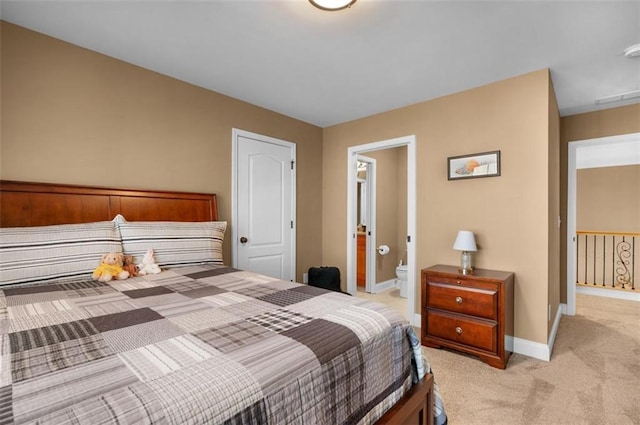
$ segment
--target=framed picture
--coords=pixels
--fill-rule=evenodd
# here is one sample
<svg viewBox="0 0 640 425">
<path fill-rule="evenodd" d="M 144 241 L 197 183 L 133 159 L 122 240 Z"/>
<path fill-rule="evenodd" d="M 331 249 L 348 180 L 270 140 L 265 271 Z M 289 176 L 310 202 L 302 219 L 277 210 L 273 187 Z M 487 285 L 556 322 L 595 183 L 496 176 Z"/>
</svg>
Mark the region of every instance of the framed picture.
<svg viewBox="0 0 640 425">
<path fill-rule="evenodd" d="M 488 152 L 450 157 L 448 159 L 448 180 L 454 180 L 484 177 L 489 177 L 500 176 L 500 150 Z"/>
</svg>

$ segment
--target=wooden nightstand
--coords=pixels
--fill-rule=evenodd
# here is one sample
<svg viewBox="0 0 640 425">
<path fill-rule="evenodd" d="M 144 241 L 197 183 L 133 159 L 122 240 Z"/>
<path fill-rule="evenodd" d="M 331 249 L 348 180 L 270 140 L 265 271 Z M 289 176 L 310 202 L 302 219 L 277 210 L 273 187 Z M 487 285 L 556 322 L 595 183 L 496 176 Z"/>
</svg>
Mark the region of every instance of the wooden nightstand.
<svg viewBox="0 0 640 425">
<path fill-rule="evenodd" d="M 436 348 L 445 347 L 475 355 L 491 366 L 504 369 L 511 353 L 505 350 L 505 335 L 513 335 L 513 318 L 514 274 L 510 272 L 476 269 L 473 275 L 460 275 L 456 266 L 437 265 L 422 270 L 421 336 L 423 345 Z"/>
</svg>

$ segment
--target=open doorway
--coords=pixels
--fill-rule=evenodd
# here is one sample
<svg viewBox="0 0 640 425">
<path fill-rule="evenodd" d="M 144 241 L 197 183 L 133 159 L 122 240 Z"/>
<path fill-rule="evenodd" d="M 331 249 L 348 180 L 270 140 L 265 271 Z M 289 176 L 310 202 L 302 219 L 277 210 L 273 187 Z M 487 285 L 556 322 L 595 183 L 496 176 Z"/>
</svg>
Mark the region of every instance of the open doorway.
<svg viewBox="0 0 640 425">
<path fill-rule="evenodd" d="M 375 224 L 376 220 L 376 208 L 370 208 L 369 222 L 366 228 L 367 242 L 367 270 L 368 274 L 367 279 L 367 291 L 373 293 L 390 287 L 395 281 L 396 258 L 402 258 L 407 265 L 406 276 L 406 311 L 405 315 L 412 324 L 418 325 L 415 315 L 416 291 L 416 264 L 415 245 L 416 223 L 416 167 L 415 163 L 416 147 L 415 135 L 403 137 L 355 146 L 348 149 L 347 230 L 347 291 L 353 295 L 357 295 L 357 244 L 359 231 L 358 200 L 358 160 L 364 155 L 373 156 L 375 152 L 398 148 L 403 148 L 406 156 L 406 171 L 404 183 L 406 184 L 406 210 L 403 205 L 404 217 L 406 217 L 401 243 L 394 241 L 383 240 L 378 237 L 379 230 Z M 394 275 L 392 280 L 387 276 L 382 282 L 378 282 L 377 276 L 380 257 L 387 263 L 387 269 L 391 264 Z M 378 183 L 374 173 L 367 198 L 369 207 L 375 202 Z M 384 254 L 386 246 L 393 245 L 394 256 L 387 255 L 391 250 Z"/>
<path fill-rule="evenodd" d="M 377 210 L 376 206 L 377 194 L 376 181 L 377 177 L 376 166 L 376 159 L 362 155 L 357 155 L 356 218 L 356 279 L 358 290 L 363 290 L 368 293 L 377 292 L 376 283 L 376 270 L 375 245 L 371 242 L 375 239 L 376 231 Z"/>
<path fill-rule="evenodd" d="M 576 315 L 576 284 L 578 280 L 576 266 L 577 260 L 577 174 L 579 169 L 602 167 L 609 167 L 636 164 L 640 164 L 640 133 L 623 135 L 570 142 L 568 149 L 568 177 L 567 202 L 567 315 Z"/>
</svg>

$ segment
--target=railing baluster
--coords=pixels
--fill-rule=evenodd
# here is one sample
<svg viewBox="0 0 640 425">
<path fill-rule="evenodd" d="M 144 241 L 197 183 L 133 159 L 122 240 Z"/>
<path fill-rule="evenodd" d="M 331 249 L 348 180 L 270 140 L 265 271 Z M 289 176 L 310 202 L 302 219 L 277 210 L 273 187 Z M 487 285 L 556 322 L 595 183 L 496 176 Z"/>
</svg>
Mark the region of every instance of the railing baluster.
<svg viewBox="0 0 640 425">
<path fill-rule="evenodd" d="M 585 270 L 584 275 L 584 283 L 587 284 L 588 282 L 587 272 L 588 256 L 588 235 L 585 235 L 585 262 L 584 266 Z"/>
<path fill-rule="evenodd" d="M 615 249 L 616 245 L 615 240 L 615 234 L 613 237 L 612 262 L 612 266 L 613 264 L 612 271 L 612 287 L 615 287 L 616 280 L 615 277 L 615 268 L 616 270 L 615 263 Z"/>
<path fill-rule="evenodd" d="M 596 246 L 597 248 L 596 240 L 596 236 L 594 233 L 593 238 L 593 284 L 595 287 L 597 279 L 596 278 L 596 260 L 595 262 L 596 256 Z"/>
<path fill-rule="evenodd" d="M 632 246 L 632 272 L 631 281 L 632 285 L 630 289 L 635 290 L 635 242 L 636 238 L 637 237 L 633 236 L 632 241 L 633 241 Z"/>
<path fill-rule="evenodd" d="M 603 235 L 603 269 L 602 273 L 603 279 L 602 285 L 604 288 L 605 284 L 605 279 L 606 259 L 606 235 Z"/>
<path fill-rule="evenodd" d="M 625 289 L 625 282 L 623 278 L 622 283 L 622 289 Z M 625 236 L 623 236 L 622 240 L 623 244 L 625 241 L 626 243 Z M 620 259 L 623 264 L 624 262 L 624 261 L 622 257 L 622 255 Z"/>
<path fill-rule="evenodd" d="M 575 263 L 576 271 L 576 283 L 580 282 L 579 281 L 579 239 L 580 235 L 578 234 L 576 234 L 576 265 Z"/>
</svg>

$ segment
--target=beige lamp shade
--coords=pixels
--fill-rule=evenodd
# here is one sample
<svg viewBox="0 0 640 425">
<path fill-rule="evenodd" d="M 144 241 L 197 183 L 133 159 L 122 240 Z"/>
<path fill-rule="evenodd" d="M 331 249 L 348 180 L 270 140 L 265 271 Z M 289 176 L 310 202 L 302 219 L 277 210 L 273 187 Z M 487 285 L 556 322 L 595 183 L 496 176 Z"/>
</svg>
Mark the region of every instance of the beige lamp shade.
<svg viewBox="0 0 640 425">
<path fill-rule="evenodd" d="M 456 239 L 454 243 L 453 249 L 463 251 L 477 251 L 477 248 L 474 235 L 471 231 L 462 230 L 458 232 Z"/>
</svg>

